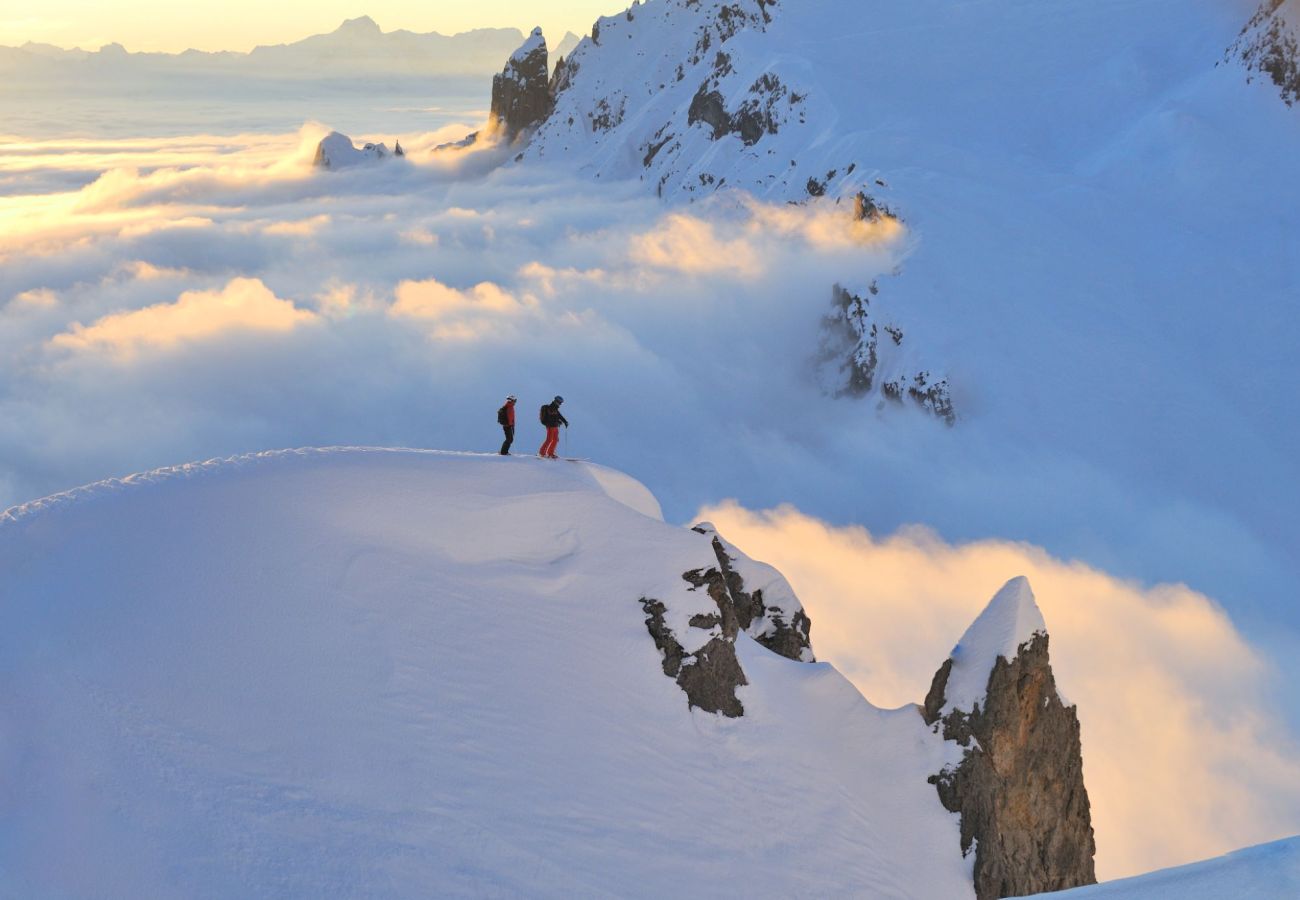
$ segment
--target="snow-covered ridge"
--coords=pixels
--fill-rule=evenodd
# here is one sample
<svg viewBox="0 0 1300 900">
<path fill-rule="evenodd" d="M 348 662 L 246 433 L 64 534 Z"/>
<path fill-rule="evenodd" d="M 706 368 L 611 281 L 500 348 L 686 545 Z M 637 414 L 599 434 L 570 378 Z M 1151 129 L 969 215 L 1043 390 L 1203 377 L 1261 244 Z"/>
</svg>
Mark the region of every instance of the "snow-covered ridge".
<svg viewBox="0 0 1300 900">
<path fill-rule="evenodd" d="M 663 896 L 687 883 L 700 894 L 970 896 L 955 824 L 925 780 L 946 755 L 913 709 L 875 710 L 830 666 L 786 659 L 740 633 L 732 640 L 693 618 L 719 613 L 711 597 L 682 576 L 719 567 L 710 537 L 631 509 L 629 485 L 585 464 L 440 452 L 338 448 L 255 454 L 109 481 L 10 510 L 0 531 L 0 603 L 7 612 L 0 647 L 8 688 L 0 698 L 6 780 L 44 788 L 14 793 L 0 809 L 0 829 L 23 840 L 0 845 L 0 893 L 17 896 L 334 896 L 366 893 L 381 883 L 389 896 Z M 733 647 L 745 715 L 731 720 L 690 709 L 648 631 L 639 598 L 658 597 L 673 628 Z"/>
<path fill-rule="evenodd" d="M 409 455 L 492 460 L 493 455 L 461 451 L 392 447 L 336 446 L 293 448 L 265 451 L 163 467 L 146 472 L 94 482 L 8 508 L 0 512 L 0 525 L 25 524 L 38 515 L 97 500 L 128 490 L 138 490 L 176 480 L 209 477 L 251 467 L 295 462 L 316 457 L 390 455 Z M 623 473 L 597 464 L 584 462 L 578 465 L 604 493 L 644 515 L 663 521 L 659 504 L 647 488 Z"/>
</svg>

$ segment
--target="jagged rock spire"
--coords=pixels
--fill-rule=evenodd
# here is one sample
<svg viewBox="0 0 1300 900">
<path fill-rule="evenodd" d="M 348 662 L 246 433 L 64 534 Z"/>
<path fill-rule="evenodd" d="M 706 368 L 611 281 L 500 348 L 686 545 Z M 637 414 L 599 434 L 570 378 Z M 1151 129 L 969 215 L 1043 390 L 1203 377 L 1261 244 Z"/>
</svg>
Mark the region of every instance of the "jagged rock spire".
<svg viewBox="0 0 1300 900">
<path fill-rule="evenodd" d="M 512 142 L 524 132 L 534 128 L 547 118 L 551 110 L 550 74 L 547 47 L 541 27 L 534 29 L 532 33 L 507 62 L 501 74 L 494 76 L 491 101 L 490 127 L 499 131 L 507 142 Z"/>
<path fill-rule="evenodd" d="M 1075 707 L 1065 705 L 1057 692 L 1049 658 L 1047 630 L 1027 579 L 1019 577 L 1007 583 L 970 627 L 936 675 L 921 711 L 927 723 L 963 749 L 961 761 L 932 777 L 944 807 L 961 815 L 962 853 L 975 852 L 974 879 L 977 898 L 983 900 L 1053 891 L 1095 882 L 1095 846 L 1087 792 L 1083 782 L 1080 728 Z"/>
</svg>

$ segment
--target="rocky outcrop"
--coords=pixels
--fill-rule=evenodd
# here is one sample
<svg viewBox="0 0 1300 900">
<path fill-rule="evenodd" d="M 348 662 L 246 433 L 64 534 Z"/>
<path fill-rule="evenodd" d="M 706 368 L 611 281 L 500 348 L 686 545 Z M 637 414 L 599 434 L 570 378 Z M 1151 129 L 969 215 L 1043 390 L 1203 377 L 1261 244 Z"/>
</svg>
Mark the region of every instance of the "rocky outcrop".
<svg viewBox="0 0 1300 900">
<path fill-rule="evenodd" d="M 713 637 L 693 652 L 687 652 L 666 622 L 667 607 L 663 602 L 642 597 L 641 604 L 646 616 L 647 629 L 663 657 L 662 666 L 664 674 L 675 679 L 687 696 L 689 707 L 734 718 L 742 716 L 745 709 L 735 694 L 738 687 L 748 683 L 736 657 L 734 629 L 728 637 L 724 626 L 722 635 Z M 721 622 L 705 618 L 694 618 L 690 627 L 716 631 Z"/>
<path fill-rule="evenodd" d="M 508 60 L 502 72 L 493 78 L 490 113 L 490 128 L 511 143 L 544 122 L 552 108 L 551 79 L 546 42 L 540 28 L 535 28 L 527 40 Z"/>
<path fill-rule="evenodd" d="M 1248 80 L 1256 74 L 1267 76 L 1278 89 L 1284 102 L 1290 106 L 1300 101 L 1300 0 L 1264 0 L 1228 51 L 1228 58 L 1240 60 L 1250 74 Z"/>
<path fill-rule="evenodd" d="M 978 900 L 1033 894 L 1095 883 L 1094 841 L 1088 796 L 1083 779 L 1080 728 L 1075 708 L 1065 705 L 1057 691 L 1048 653 L 1049 640 L 1026 580 L 1010 581 L 975 623 L 936 674 L 921 711 L 926 722 L 959 752 L 960 759 L 931 778 L 946 809 L 960 814 L 962 854 L 975 853 L 974 880 Z"/>
<path fill-rule="evenodd" d="M 738 629 L 775 653 L 793 660 L 807 662 L 815 662 L 810 640 L 811 622 L 789 585 L 776 570 L 752 560 L 722 538 L 710 523 L 701 523 L 692 530 L 710 538 L 719 569 L 702 573 L 687 573 L 688 580 L 704 578 L 718 584 L 719 604 L 724 620 L 734 620 Z"/>
<path fill-rule="evenodd" d="M 647 630 L 661 654 L 663 673 L 675 680 L 687 696 L 688 706 L 730 717 L 742 716 L 745 709 L 735 692 L 748 681 L 736 655 L 735 643 L 742 632 L 771 651 L 794 661 L 815 662 L 810 641 L 811 622 L 784 578 L 771 567 L 755 562 L 724 540 L 709 523 L 704 523 L 692 530 L 708 538 L 716 565 L 708 565 L 682 573 L 689 594 L 705 593 L 710 601 L 704 610 L 675 617 L 686 620 L 686 629 L 675 631 L 670 622 L 675 610 L 661 599 L 641 597 Z"/>
<path fill-rule="evenodd" d="M 813 358 L 813 363 L 823 390 L 833 397 L 862 399 L 878 392 L 881 399 L 894 404 L 910 403 L 952 426 L 958 421 L 947 379 L 915 366 L 905 347 L 905 331 L 899 323 L 882 312 L 876 303 L 881 291 L 877 282 L 871 282 L 863 293 L 856 293 L 838 284 L 832 287 L 832 310 L 822 319 L 821 342 Z M 886 214 L 867 199 L 871 212 L 860 216 Z M 865 195 L 859 194 L 858 207 L 863 207 Z"/>
<path fill-rule="evenodd" d="M 349 137 L 338 132 L 332 132 L 319 142 L 313 160 L 313 166 L 318 168 L 337 169 L 362 164 L 382 161 L 391 157 L 405 157 L 398 141 L 396 151 L 391 154 L 385 144 L 365 143 L 361 148 L 357 148 Z"/>
</svg>

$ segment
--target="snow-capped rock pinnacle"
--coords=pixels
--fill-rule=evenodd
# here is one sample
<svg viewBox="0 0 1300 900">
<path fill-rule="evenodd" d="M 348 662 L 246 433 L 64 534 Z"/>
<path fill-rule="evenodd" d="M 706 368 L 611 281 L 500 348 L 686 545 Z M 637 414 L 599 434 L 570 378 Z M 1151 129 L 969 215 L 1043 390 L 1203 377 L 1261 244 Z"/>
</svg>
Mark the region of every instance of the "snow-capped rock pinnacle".
<svg viewBox="0 0 1300 900">
<path fill-rule="evenodd" d="M 953 744 L 961 758 L 932 777 L 944 807 L 961 815 L 962 852 L 975 852 L 974 875 L 977 898 L 983 900 L 1053 891 L 1095 882 L 1095 847 L 1088 796 L 1083 780 L 1080 730 L 1076 709 L 1065 705 L 1057 691 L 1048 653 L 1049 634 L 1026 577 L 1009 580 L 969 628 L 935 676 L 921 712 L 926 722 Z"/>
<path fill-rule="evenodd" d="M 1046 635 L 1046 626 L 1027 578 L 1019 576 L 1008 581 L 969 627 L 951 653 L 952 667 L 946 681 L 942 713 L 957 709 L 968 712 L 983 702 L 991 673 L 998 659 L 1015 660 L 1021 647 L 1030 643 L 1037 634 Z"/>
<path fill-rule="evenodd" d="M 499 75 L 493 77 L 489 130 L 497 132 L 508 142 L 512 142 L 544 121 L 552 109 L 548 52 L 542 29 L 538 26 L 512 55 Z"/>
</svg>

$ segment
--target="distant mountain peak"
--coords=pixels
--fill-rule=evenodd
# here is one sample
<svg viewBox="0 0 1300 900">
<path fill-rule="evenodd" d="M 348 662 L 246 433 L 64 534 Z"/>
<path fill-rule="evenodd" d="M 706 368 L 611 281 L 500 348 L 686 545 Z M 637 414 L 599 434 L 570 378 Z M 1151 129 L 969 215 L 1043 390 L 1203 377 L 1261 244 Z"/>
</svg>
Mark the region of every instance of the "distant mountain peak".
<svg viewBox="0 0 1300 900">
<path fill-rule="evenodd" d="M 367 15 L 345 20 L 336 31 L 351 34 L 383 35 L 383 31 L 373 19 Z"/>
</svg>

